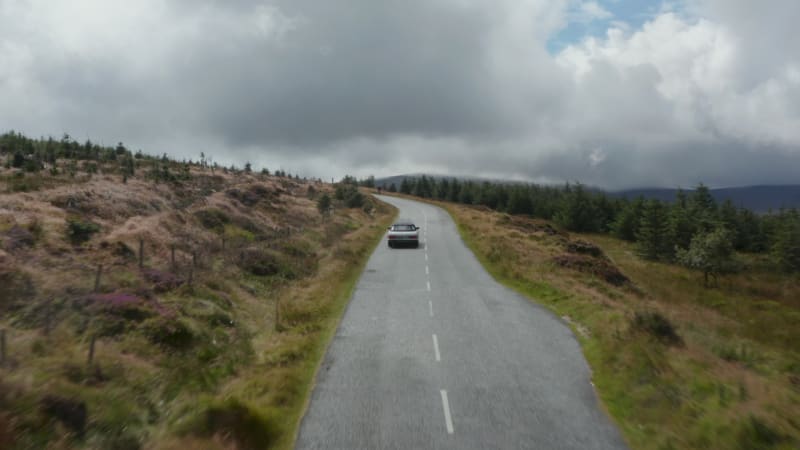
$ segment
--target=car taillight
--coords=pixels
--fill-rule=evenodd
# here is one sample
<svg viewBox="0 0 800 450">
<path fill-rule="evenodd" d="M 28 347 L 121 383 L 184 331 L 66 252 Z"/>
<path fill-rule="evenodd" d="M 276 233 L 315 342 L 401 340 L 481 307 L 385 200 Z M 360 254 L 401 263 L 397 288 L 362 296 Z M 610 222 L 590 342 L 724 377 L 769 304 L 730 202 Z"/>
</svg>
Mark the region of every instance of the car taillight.
<svg viewBox="0 0 800 450">
<path fill-rule="evenodd" d="M 390 235 L 389 234 L 388 239 L 389 239 L 391 240 L 396 238 L 396 236 Z"/>
</svg>

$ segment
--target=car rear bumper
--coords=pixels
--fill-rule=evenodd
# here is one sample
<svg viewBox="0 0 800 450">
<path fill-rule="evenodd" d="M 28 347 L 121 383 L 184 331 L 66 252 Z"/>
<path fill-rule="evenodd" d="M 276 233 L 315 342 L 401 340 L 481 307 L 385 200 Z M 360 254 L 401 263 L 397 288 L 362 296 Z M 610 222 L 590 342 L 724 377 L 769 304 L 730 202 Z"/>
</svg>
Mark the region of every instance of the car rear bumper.
<svg viewBox="0 0 800 450">
<path fill-rule="evenodd" d="M 419 241 L 417 238 L 411 239 L 413 238 L 406 238 L 402 239 L 388 239 L 387 242 L 390 247 L 419 247 Z"/>
</svg>

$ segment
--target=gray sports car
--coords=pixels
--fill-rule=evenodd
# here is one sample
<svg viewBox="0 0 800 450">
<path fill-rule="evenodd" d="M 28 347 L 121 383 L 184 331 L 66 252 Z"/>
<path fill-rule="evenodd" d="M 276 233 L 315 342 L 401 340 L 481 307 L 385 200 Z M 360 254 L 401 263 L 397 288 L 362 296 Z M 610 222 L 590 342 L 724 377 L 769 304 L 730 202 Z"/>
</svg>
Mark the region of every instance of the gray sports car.
<svg viewBox="0 0 800 450">
<path fill-rule="evenodd" d="M 389 227 L 388 237 L 388 246 L 391 248 L 402 246 L 410 246 L 415 248 L 419 248 L 419 227 L 409 221 L 400 221 Z"/>
</svg>

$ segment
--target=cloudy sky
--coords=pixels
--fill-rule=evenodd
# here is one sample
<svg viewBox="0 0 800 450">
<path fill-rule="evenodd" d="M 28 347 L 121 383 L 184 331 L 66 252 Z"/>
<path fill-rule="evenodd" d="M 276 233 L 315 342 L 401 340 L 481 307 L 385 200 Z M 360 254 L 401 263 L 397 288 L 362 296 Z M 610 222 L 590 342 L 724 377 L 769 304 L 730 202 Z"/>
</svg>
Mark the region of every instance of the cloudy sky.
<svg viewBox="0 0 800 450">
<path fill-rule="evenodd" d="M 0 0 L 0 130 L 17 130 L 33 136 L 70 136 L 111 144 L 122 141 L 130 148 L 197 160 L 201 150 L 220 163 L 261 166 L 327 179 L 347 174 L 384 176 L 415 172 L 511 178 L 541 182 L 578 181 L 611 189 L 646 186 L 690 186 L 702 181 L 713 186 L 800 183 L 800 0 L 701 0 L 346 0 Z"/>
</svg>

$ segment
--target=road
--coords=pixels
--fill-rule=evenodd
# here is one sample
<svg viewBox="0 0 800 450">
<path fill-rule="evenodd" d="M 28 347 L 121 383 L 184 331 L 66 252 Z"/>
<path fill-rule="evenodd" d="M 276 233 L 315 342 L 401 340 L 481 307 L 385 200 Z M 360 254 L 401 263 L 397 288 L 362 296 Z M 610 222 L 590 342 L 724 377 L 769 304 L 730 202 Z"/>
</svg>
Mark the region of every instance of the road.
<svg viewBox="0 0 800 450">
<path fill-rule="evenodd" d="M 308 410 L 302 422 L 295 448 L 299 449 L 626 449 L 617 429 L 601 409 L 590 381 L 590 370 L 570 329 L 551 313 L 495 282 L 463 243 L 450 216 L 440 208 L 409 200 L 380 196 L 401 210 L 399 217 L 411 219 L 420 226 L 422 244 L 419 249 L 389 249 L 384 241 L 371 257 L 320 368 Z"/>
</svg>

